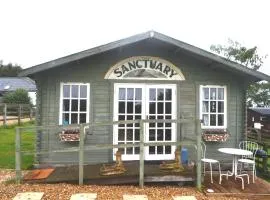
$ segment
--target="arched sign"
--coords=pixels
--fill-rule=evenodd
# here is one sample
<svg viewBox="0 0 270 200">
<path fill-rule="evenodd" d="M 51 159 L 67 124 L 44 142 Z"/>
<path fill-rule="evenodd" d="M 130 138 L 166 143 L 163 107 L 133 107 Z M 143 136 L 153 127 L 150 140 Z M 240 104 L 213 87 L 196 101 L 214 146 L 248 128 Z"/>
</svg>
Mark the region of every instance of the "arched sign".
<svg viewBox="0 0 270 200">
<path fill-rule="evenodd" d="M 168 61 L 165 60 L 157 57 L 143 56 L 139 56 L 141 57 L 131 57 L 127 59 L 121 61 L 116 64 L 109 69 L 105 76 L 105 79 L 137 79 L 158 80 L 185 80 L 185 79 L 180 69 L 178 68 Z"/>
</svg>

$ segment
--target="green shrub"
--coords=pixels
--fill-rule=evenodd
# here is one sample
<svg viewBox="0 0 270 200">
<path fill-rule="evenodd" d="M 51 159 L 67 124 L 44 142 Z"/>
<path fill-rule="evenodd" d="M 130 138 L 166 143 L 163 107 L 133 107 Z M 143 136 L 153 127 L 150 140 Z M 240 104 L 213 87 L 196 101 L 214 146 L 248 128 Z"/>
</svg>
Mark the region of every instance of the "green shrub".
<svg viewBox="0 0 270 200">
<path fill-rule="evenodd" d="M 31 101 L 29 96 L 28 95 L 27 91 L 23 89 L 17 89 L 17 90 L 13 92 L 9 92 L 5 94 L 4 94 L 3 98 L 3 102 L 5 103 L 14 104 L 31 104 Z"/>
</svg>

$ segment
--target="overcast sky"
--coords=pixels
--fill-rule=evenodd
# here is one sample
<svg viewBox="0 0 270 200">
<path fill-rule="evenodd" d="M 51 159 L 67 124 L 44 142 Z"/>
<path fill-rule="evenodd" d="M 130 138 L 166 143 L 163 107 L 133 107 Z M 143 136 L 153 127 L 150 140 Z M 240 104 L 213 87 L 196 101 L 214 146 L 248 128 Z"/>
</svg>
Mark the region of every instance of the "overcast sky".
<svg viewBox="0 0 270 200">
<path fill-rule="evenodd" d="M 123 0 L 72 1 L 48 0 L 44 1 L 32 0 L 0 0 L 0 58 L 4 63 L 11 62 L 26 68 L 61 57 L 97 46 L 140 33 L 152 30 L 165 34 L 174 38 L 201 48 L 208 50 L 211 44 L 226 44 L 228 38 L 235 40 L 247 47 L 257 46 L 261 55 L 269 54 L 269 55 L 260 71 L 270 75 L 270 32 L 269 28 L 270 16 L 270 1 L 266 0 L 179 0 L 166 0 L 162 1 L 154 0 L 137 0 L 133 1 Z"/>
</svg>

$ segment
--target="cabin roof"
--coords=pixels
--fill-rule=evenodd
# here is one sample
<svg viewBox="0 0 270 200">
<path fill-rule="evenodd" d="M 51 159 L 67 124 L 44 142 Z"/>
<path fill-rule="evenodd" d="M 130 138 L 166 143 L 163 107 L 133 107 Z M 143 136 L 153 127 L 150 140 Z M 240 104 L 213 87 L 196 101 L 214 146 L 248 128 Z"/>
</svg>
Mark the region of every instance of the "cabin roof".
<svg viewBox="0 0 270 200">
<path fill-rule="evenodd" d="M 249 109 L 262 115 L 265 115 L 270 116 L 270 108 L 249 108 Z"/>
<path fill-rule="evenodd" d="M 217 63 L 221 67 L 227 67 L 235 72 L 240 73 L 249 77 L 253 79 L 253 81 L 258 81 L 263 80 L 270 81 L 270 76 L 260 72 L 256 71 L 237 63 L 207 51 L 191 45 L 170 37 L 166 35 L 153 31 L 149 31 L 144 33 L 139 34 L 123 39 L 99 46 L 83 51 L 63 57 L 47 62 L 28 68 L 22 71 L 18 76 L 27 76 L 53 68 L 81 59 L 98 54 L 111 50 L 122 47 L 123 46 L 128 45 L 145 40 L 150 39 L 155 39 L 175 46 L 178 48 L 186 51 L 197 56 L 211 60 L 213 63 Z"/>
<path fill-rule="evenodd" d="M 14 91 L 18 89 L 23 89 L 29 92 L 32 91 L 36 91 L 36 87 L 35 82 L 31 79 L 27 77 L 0 77 L 0 92 L 5 92 Z"/>
</svg>

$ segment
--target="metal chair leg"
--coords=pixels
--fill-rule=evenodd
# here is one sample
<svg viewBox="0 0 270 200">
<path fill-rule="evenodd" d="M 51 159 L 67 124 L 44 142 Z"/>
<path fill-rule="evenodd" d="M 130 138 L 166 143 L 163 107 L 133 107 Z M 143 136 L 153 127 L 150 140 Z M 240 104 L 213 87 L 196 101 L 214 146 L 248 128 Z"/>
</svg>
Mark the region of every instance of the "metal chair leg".
<svg viewBox="0 0 270 200">
<path fill-rule="evenodd" d="M 211 179 L 211 183 L 213 183 L 212 170 L 212 164 L 210 162 L 210 167 Z"/>
</svg>

